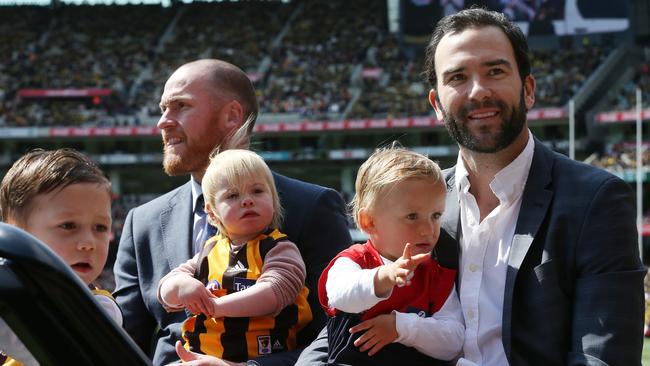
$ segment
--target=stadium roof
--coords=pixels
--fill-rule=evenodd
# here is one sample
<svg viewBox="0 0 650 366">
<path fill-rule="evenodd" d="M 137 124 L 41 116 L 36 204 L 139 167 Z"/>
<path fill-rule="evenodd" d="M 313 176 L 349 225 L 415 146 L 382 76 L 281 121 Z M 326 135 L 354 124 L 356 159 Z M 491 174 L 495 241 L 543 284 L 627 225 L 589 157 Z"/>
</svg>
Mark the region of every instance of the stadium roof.
<svg viewBox="0 0 650 366">
<path fill-rule="evenodd" d="M 173 0 L 54 0 L 58 3 L 76 5 L 109 5 L 113 4 L 117 5 L 140 4 L 160 4 L 163 6 L 170 6 Z M 34 5 L 47 6 L 52 4 L 53 0 L 0 0 L 0 6 Z M 230 1 L 235 2 L 239 0 L 201 0 L 201 2 L 219 2 Z M 180 0 L 181 2 L 188 3 L 194 2 L 192 0 Z M 284 2 L 291 2 L 291 0 L 277 0 Z"/>
</svg>

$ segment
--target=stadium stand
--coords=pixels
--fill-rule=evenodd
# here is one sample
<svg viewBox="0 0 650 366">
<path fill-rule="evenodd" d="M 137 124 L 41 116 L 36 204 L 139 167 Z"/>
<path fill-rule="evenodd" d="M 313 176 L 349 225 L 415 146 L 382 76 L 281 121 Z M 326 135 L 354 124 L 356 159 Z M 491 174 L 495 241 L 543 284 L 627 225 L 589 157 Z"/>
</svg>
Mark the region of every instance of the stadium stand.
<svg viewBox="0 0 650 366">
<path fill-rule="evenodd" d="M 356 165 L 377 145 L 398 138 L 441 161 L 444 166 L 452 163 L 456 150 L 425 99 L 429 87 L 422 77 L 422 43 L 413 43 L 388 30 L 388 7 L 384 1 L 313 0 L 299 1 L 174 2 L 169 8 L 156 5 L 89 5 L 17 6 L 3 7 L 0 13 L 0 128 L 5 127 L 5 136 L 19 136 L 7 143 L 0 157 L 0 170 L 29 148 L 72 146 L 88 152 L 110 166 L 108 171 L 120 178 L 125 167 L 147 165 L 147 175 L 164 177 L 159 168 L 160 152 L 155 124 L 159 117 L 158 103 L 164 81 L 174 68 L 191 59 L 206 57 L 221 58 L 241 66 L 256 84 L 262 113 L 257 128 L 257 147 L 275 169 L 303 179 L 330 185 L 349 195 Z M 609 56 L 625 44 L 612 37 L 581 35 L 546 38 L 551 42 L 535 42 L 532 51 L 532 68 L 537 81 L 536 108 L 528 113 L 533 131 L 559 151 L 567 151 L 568 100 L 585 93 L 587 80 L 601 74 L 611 74 L 611 68 L 602 70 Z M 591 122 L 581 116 L 582 147 L 591 146 L 583 135 L 609 121 L 626 121 L 633 117 L 616 112 L 632 109 L 635 86 L 643 88 L 645 105 L 650 106 L 650 68 L 647 56 L 618 88 L 607 88 L 607 81 L 589 88 L 593 95 L 605 89 L 609 102 Z M 619 127 L 588 161 L 613 171 L 629 169 L 626 152 L 616 145 L 631 140 L 629 128 Z M 118 195 L 115 205 L 115 238 L 119 236 L 125 211 L 162 190 L 144 184 L 134 190 L 126 183 L 115 183 Z M 579 112 L 584 116 L 598 101 L 588 101 Z M 319 174 L 314 173 L 313 161 L 320 162 Z M 87 136 L 99 136 L 96 141 L 82 142 Z M 583 150 L 582 160 L 593 152 Z M 324 178 L 325 171 L 337 176 Z"/>
</svg>

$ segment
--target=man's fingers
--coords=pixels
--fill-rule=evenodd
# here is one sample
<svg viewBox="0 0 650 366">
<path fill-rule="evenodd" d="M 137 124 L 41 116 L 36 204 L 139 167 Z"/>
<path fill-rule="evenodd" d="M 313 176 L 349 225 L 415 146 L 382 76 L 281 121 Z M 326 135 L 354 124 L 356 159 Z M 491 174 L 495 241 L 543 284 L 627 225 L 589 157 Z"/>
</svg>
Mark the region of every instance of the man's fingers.
<svg viewBox="0 0 650 366">
<path fill-rule="evenodd" d="M 177 341 L 175 345 L 176 352 L 180 359 L 185 362 L 195 360 L 198 356 L 194 353 L 185 349 L 181 343 L 180 341 Z"/>
</svg>

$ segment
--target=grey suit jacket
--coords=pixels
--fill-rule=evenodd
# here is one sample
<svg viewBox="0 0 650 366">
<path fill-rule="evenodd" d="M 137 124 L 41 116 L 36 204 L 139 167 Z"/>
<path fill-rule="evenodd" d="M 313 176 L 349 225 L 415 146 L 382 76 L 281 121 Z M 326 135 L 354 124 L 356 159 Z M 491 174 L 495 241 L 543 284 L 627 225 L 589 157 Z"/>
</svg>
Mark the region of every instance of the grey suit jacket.
<svg viewBox="0 0 650 366">
<path fill-rule="evenodd" d="M 510 365 L 640 365 L 644 308 L 643 279 L 645 272 L 639 258 L 635 220 L 634 196 L 628 184 L 607 172 L 569 159 L 548 149 L 536 139 L 533 160 L 522 198 L 522 203 L 509 258 L 504 298 L 503 321 L 503 345 Z M 458 261 L 459 250 L 455 243 L 460 236 L 459 207 L 453 167 L 445 171 L 448 187 L 447 203 L 442 226 L 444 231 L 435 253 L 441 262 L 453 267 Z"/>
<path fill-rule="evenodd" d="M 157 301 L 156 292 L 159 280 L 174 268 L 191 257 L 192 227 L 191 187 L 190 182 L 129 212 L 124 225 L 114 268 L 116 283 L 115 297 L 123 312 L 125 329 L 143 350 L 152 357 L 154 365 L 163 365 L 178 359 L 174 349 L 175 342 L 180 339 L 180 326 L 187 316 L 185 312 L 167 313 Z M 299 347 L 309 343 L 325 323 L 326 318 L 319 305 L 317 297 L 317 281 L 323 269 L 337 253 L 350 245 L 351 241 L 347 226 L 343 203 L 338 193 L 332 190 L 274 174 L 274 178 L 285 213 L 282 231 L 300 248 L 307 270 L 306 284 L 310 291 L 308 298 L 314 317 L 311 323 L 298 334 Z M 259 362 L 263 365 L 292 365 L 299 353 L 286 352 L 280 355 L 269 356 Z"/>
</svg>

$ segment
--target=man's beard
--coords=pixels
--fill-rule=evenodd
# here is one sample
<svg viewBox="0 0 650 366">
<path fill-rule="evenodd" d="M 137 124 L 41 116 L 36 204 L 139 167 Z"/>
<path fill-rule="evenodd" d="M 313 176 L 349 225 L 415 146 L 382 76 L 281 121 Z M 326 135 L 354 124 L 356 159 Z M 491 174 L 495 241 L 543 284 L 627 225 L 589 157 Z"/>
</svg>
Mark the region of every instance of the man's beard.
<svg viewBox="0 0 650 366">
<path fill-rule="evenodd" d="M 474 102 L 468 103 L 462 106 L 458 114 L 448 114 L 442 107 L 439 100 L 438 100 L 445 124 L 450 135 L 459 145 L 475 152 L 484 153 L 493 153 L 501 151 L 512 144 L 522 131 L 526 121 L 526 116 L 527 110 L 524 100 L 524 92 L 522 87 L 519 104 L 520 105 L 511 107 L 509 115 L 505 115 L 508 108 L 505 102 L 499 99 L 482 102 Z M 502 122 L 497 131 L 492 133 L 486 138 L 473 134 L 467 126 L 468 121 L 467 116 L 470 111 L 479 108 L 492 108 L 497 107 L 502 118 Z M 488 133 L 487 128 L 485 133 Z"/>
<path fill-rule="evenodd" d="M 168 151 L 168 147 L 164 147 L 163 152 L 164 152 L 163 167 L 166 174 L 170 176 L 180 176 L 189 174 L 193 172 L 205 169 L 208 164 L 208 160 L 209 152 L 207 153 L 194 150 L 189 150 L 186 154 L 181 155 Z"/>
</svg>

